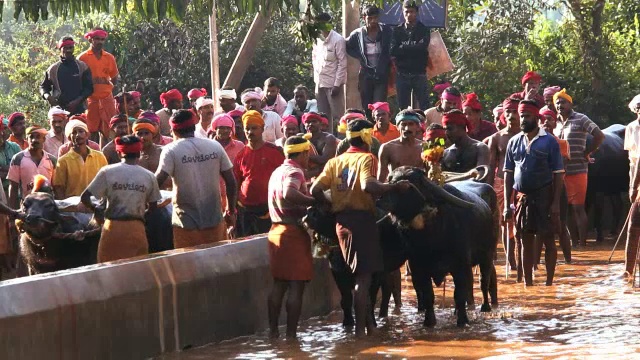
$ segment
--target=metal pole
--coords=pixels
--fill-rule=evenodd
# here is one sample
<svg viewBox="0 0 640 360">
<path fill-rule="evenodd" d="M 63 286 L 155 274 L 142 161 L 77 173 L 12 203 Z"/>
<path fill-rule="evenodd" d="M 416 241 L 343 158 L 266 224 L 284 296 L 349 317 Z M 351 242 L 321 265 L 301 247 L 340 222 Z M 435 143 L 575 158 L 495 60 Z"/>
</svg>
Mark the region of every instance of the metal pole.
<svg viewBox="0 0 640 360">
<path fill-rule="evenodd" d="M 630 209 L 625 222 L 623 226 L 615 244 L 608 259 L 608 263 L 610 263 L 614 253 L 622 236 L 622 234 L 626 231 L 628 223 L 630 219 L 631 213 L 631 207 Z"/>
<path fill-rule="evenodd" d="M 503 236 L 506 235 L 506 249 L 505 270 L 505 279 L 508 279 L 509 277 L 510 266 L 509 262 L 510 248 L 510 236 L 509 229 L 510 231 L 510 226 L 509 222 L 506 222 L 504 227 Z"/>
</svg>

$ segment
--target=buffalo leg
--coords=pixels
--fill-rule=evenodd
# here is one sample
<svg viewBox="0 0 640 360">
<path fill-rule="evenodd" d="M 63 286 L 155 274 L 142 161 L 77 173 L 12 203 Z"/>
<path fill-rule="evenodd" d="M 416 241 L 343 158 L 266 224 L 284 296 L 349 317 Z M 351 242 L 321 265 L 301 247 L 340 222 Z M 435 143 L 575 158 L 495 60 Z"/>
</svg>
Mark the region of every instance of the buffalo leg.
<svg viewBox="0 0 640 360">
<path fill-rule="evenodd" d="M 393 296 L 395 307 L 396 309 L 400 309 L 402 307 L 401 288 L 402 287 L 401 280 L 401 273 L 399 268 L 389 274 L 389 279 L 391 286 L 391 292 Z"/>
<path fill-rule="evenodd" d="M 429 327 L 434 327 L 436 324 L 436 320 L 434 306 L 435 299 L 431 277 L 425 270 L 420 267 L 414 266 L 412 264 L 412 274 L 413 278 L 423 279 L 417 283 L 416 291 L 421 293 L 423 304 L 425 310 L 425 319 L 422 326 Z M 415 282 L 413 286 L 416 286 Z"/>
<path fill-rule="evenodd" d="M 480 277 L 481 289 L 483 297 L 483 302 L 481 308 L 481 312 L 487 312 L 491 311 L 491 307 L 489 303 L 489 290 L 494 277 L 495 269 L 491 260 L 487 261 L 485 258 L 485 261 L 480 264 Z"/>
<path fill-rule="evenodd" d="M 471 271 L 471 266 L 469 266 L 465 269 L 459 269 L 453 273 L 452 272 L 455 287 L 454 296 L 455 306 L 457 314 L 457 326 L 462 327 L 469 323 L 469 320 L 467 314 L 466 305 L 467 303 L 469 282 L 472 282 L 468 275 Z"/>
<path fill-rule="evenodd" d="M 390 273 L 385 273 L 380 276 L 380 286 L 382 294 L 380 303 L 379 318 L 383 318 L 388 316 L 388 309 L 391 296 L 391 292 Z M 373 300 L 375 301 L 375 297 Z M 377 296 L 377 290 L 376 293 Z"/>
<path fill-rule="evenodd" d="M 412 272 L 412 283 L 416 294 L 418 309 L 419 312 L 426 309 L 425 293 L 427 286 L 431 287 L 431 279 L 422 275 L 426 273 L 423 270 L 417 271 L 414 269 L 415 265 L 410 261 Z"/>
<path fill-rule="evenodd" d="M 498 305 L 498 296 L 497 281 L 497 277 L 496 268 L 493 262 L 491 265 L 491 280 L 489 288 L 489 290 L 491 298 L 491 305 Z"/>
<path fill-rule="evenodd" d="M 475 300 L 473 290 L 474 283 L 475 279 L 474 274 L 474 267 L 469 267 L 468 271 L 467 272 L 467 276 L 469 280 L 467 283 L 467 304 L 470 310 L 475 308 Z"/>
</svg>

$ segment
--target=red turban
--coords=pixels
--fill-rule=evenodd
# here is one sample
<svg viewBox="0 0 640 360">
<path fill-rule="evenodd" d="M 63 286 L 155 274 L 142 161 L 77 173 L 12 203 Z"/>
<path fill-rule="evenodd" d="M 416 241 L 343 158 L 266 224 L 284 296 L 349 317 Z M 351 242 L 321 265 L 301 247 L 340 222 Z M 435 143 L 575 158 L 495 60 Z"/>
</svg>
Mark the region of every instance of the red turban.
<svg viewBox="0 0 640 360">
<path fill-rule="evenodd" d="M 534 116 L 539 118 L 539 114 L 540 108 L 535 105 L 521 102 L 518 106 L 518 112 L 521 113 L 527 112 L 533 114 Z"/>
<path fill-rule="evenodd" d="M 372 111 L 381 110 L 386 112 L 390 114 L 390 107 L 388 103 L 386 102 L 375 102 L 377 103 L 370 104 L 368 105 L 368 109 Z"/>
<path fill-rule="evenodd" d="M 133 91 L 129 92 L 129 95 L 135 100 L 139 100 L 141 97 L 141 93 L 137 91 Z"/>
<path fill-rule="evenodd" d="M 11 127 L 13 126 L 15 121 L 17 121 L 18 118 L 21 118 L 25 119 L 25 115 L 23 113 L 19 112 L 15 112 L 11 114 L 10 114 L 8 118 L 8 126 Z"/>
<path fill-rule="evenodd" d="M 451 125 L 465 126 L 466 128 L 468 125 L 468 120 L 467 118 L 462 112 L 458 111 L 451 111 L 449 112 L 444 114 L 442 118 L 442 124 L 445 128 Z"/>
<path fill-rule="evenodd" d="M 68 119 L 71 120 L 77 120 L 81 121 L 85 123 L 87 122 L 87 119 L 85 114 L 75 114 L 77 115 L 73 115 Z"/>
<path fill-rule="evenodd" d="M 170 125 L 173 130 L 179 130 L 194 126 L 198 123 L 198 119 L 196 115 L 193 111 L 189 111 L 190 115 L 191 115 L 190 119 L 181 123 L 175 123 L 173 120 L 173 115 L 170 119 Z"/>
<path fill-rule="evenodd" d="M 502 104 L 503 110 L 503 111 L 512 110 L 517 110 L 518 108 L 519 102 L 523 99 L 519 98 L 512 97 L 505 99 Z"/>
<path fill-rule="evenodd" d="M 441 95 L 441 99 L 443 99 L 453 103 L 457 109 L 462 109 L 461 98 L 461 97 L 445 91 Z"/>
<path fill-rule="evenodd" d="M 444 92 L 445 89 L 451 86 L 452 85 L 448 82 L 444 82 L 446 83 L 442 83 L 434 85 L 433 89 L 436 93 L 440 93 Z"/>
<path fill-rule="evenodd" d="M 306 124 L 307 122 L 312 120 L 316 120 L 321 123 L 323 122 L 323 118 L 318 113 L 311 112 L 303 114 L 302 118 L 302 122 Z"/>
<path fill-rule="evenodd" d="M 187 95 L 189 99 L 196 99 L 198 98 L 207 96 L 207 92 L 206 89 L 203 88 L 199 89 L 194 88 L 189 91 Z"/>
<path fill-rule="evenodd" d="M 556 112 L 550 109 L 549 107 L 545 106 L 541 109 L 540 108 L 539 115 L 542 116 L 547 116 L 545 115 L 551 116 L 551 118 L 555 121 L 557 120 L 557 116 Z"/>
<path fill-rule="evenodd" d="M 127 154 L 133 154 L 141 152 L 143 148 L 143 144 L 141 140 L 132 144 L 126 144 L 122 141 L 120 137 L 116 137 L 114 141 L 116 150 L 117 152 Z"/>
<path fill-rule="evenodd" d="M 293 115 L 288 115 L 284 117 L 283 117 L 281 121 L 281 126 L 284 126 L 290 123 L 294 124 L 297 126 L 298 126 L 298 122 L 297 118 Z"/>
<path fill-rule="evenodd" d="M 126 123 L 129 120 L 123 115 L 114 115 L 110 120 L 109 124 L 109 128 L 112 128 L 119 123 L 124 122 Z"/>
<path fill-rule="evenodd" d="M 443 140 L 446 136 L 446 130 L 444 129 L 430 129 L 432 130 L 427 130 L 425 133 L 424 140 L 427 141 L 432 141 L 438 138 L 443 138 Z"/>
<path fill-rule="evenodd" d="M 85 39 L 89 39 L 97 36 L 98 37 L 106 38 L 108 37 L 108 33 L 105 31 L 100 29 L 96 29 L 86 33 L 84 36 Z"/>
<path fill-rule="evenodd" d="M 522 85 L 524 86 L 526 82 L 531 81 L 529 80 L 540 83 L 542 80 L 541 76 L 537 73 L 533 71 L 528 71 L 523 77 L 521 81 Z"/>
<path fill-rule="evenodd" d="M 231 111 L 227 113 L 227 114 L 233 118 L 240 117 L 244 114 L 245 111 L 243 110 L 239 110 L 235 109 Z"/>
<path fill-rule="evenodd" d="M 473 93 L 471 93 L 466 95 L 466 98 L 462 105 L 464 106 L 462 107 L 469 107 L 474 110 L 478 111 L 482 111 L 482 106 L 478 99 L 478 98 L 477 94 Z"/>
<path fill-rule="evenodd" d="M 75 46 L 75 41 L 72 39 L 66 39 L 65 41 L 61 40 L 57 43 L 56 47 L 59 49 L 60 49 L 66 46 Z"/>
<path fill-rule="evenodd" d="M 179 90 L 175 89 L 170 90 L 160 95 L 160 100 L 162 104 L 164 107 L 168 107 L 168 103 L 171 101 L 176 100 L 182 101 L 183 99 L 182 95 Z"/>
<path fill-rule="evenodd" d="M 142 113 L 138 116 L 139 121 L 141 119 L 146 119 L 151 121 L 158 125 L 160 124 L 160 120 L 159 116 L 155 113 L 151 111 L 146 111 Z"/>
</svg>

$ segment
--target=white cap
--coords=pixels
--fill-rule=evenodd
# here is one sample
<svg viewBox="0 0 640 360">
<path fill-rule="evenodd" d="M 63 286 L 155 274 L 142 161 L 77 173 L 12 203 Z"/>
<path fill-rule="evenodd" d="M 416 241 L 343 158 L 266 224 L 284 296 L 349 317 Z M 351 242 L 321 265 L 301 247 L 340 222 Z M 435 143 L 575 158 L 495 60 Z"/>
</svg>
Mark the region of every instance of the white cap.
<svg viewBox="0 0 640 360">
<path fill-rule="evenodd" d="M 48 119 L 52 120 L 54 116 L 58 115 L 62 115 L 67 116 L 70 114 L 69 112 L 62 109 L 62 108 L 58 106 L 53 106 L 55 107 L 51 107 L 48 112 Z"/>
<path fill-rule="evenodd" d="M 214 104 L 213 100 L 210 98 L 201 97 L 196 100 L 195 105 L 196 110 L 199 110 L 201 107 Z"/>
<path fill-rule="evenodd" d="M 218 92 L 218 99 L 231 99 L 235 100 L 237 97 L 237 95 L 235 89 L 229 89 L 231 90 L 225 89 L 220 89 Z"/>
</svg>

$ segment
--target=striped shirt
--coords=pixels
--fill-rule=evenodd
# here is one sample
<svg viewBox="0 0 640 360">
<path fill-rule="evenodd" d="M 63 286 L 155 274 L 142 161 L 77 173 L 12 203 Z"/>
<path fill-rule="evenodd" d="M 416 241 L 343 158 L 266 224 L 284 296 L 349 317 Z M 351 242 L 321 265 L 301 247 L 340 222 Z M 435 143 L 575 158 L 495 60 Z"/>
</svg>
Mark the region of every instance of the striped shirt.
<svg viewBox="0 0 640 360">
<path fill-rule="evenodd" d="M 624 142 L 624 150 L 628 151 L 629 158 L 637 160 L 640 156 L 640 124 L 637 119 L 626 126 Z"/>
<path fill-rule="evenodd" d="M 290 159 L 286 159 L 282 165 L 275 169 L 270 178 L 268 188 L 268 203 L 270 218 L 273 223 L 281 223 L 294 224 L 306 214 L 306 207 L 292 204 L 284 199 L 284 193 L 287 188 L 293 188 L 308 196 L 307 188 L 303 171 L 297 163 Z"/>
<path fill-rule="evenodd" d="M 570 149 L 570 159 L 566 161 L 566 174 L 571 175 L 587 173 L 588 169 L 588 163 L 584 154 L 586 147 L 587 135 L 592 134 L 595 129 L 599 129 L 598 126 L 585 115 L 574 111 L 573 111 L 564 123 L 558 119 L 557 127 L 554 131 L 555 135 L 560 139 L 568 141 Z"/>
</svg>

